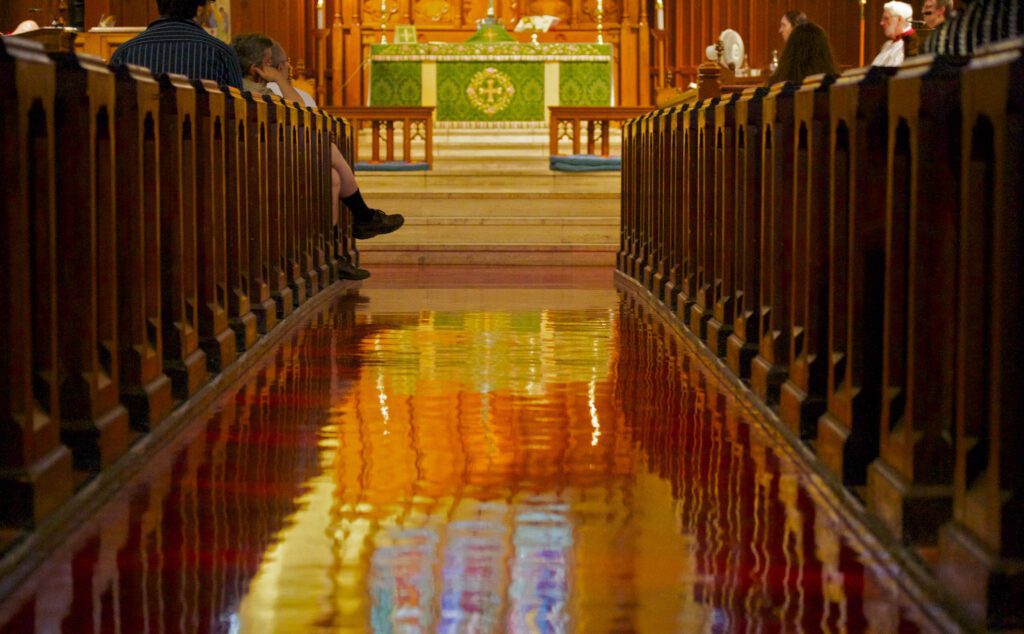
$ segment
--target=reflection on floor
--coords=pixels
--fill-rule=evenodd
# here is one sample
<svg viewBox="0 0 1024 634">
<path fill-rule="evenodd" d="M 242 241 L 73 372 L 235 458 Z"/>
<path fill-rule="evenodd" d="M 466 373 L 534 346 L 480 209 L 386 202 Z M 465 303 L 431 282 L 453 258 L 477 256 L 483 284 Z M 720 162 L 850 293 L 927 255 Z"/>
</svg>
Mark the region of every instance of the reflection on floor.
<svg viewBox="0 0 1024 634">
<path fill-rule="evenodd" d="M 819 508 L 801 470 L 779 453 L 691 349 L 613 287 L 611 272 L 502 272 L 376 271 L 373 283 L 344 296 L 293 334 L 237 392 L 227 396 L 101 513 L 85 521 L 73 540 L 0 608 L 1 631 L 222 632 L 458 632 L 879 631 L 912 631 L 931 628 L 837 520 Z"/>
</svg>

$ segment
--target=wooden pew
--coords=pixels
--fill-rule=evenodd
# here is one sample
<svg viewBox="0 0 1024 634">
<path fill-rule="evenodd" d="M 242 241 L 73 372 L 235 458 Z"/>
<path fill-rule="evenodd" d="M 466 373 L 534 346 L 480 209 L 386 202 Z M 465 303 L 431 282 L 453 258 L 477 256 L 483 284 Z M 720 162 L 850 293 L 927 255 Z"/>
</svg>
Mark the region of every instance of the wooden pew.
<svg viewBox="0 0 1024 634">
<path fill-rule="evenodd" d="M 227 124 L 226 138 L 227 192 L 227 266 L 229 323 L 235 332 L 239 352 L 250 349 L 258 337 L 256 315 L 251 311 L 249 269 L 249 236 L 248 195 L 247 104 L 241 92 L 229 87 L 226 92 L 225 113 Z"/>
<path fill-rule="evenodd" d="M 885 231 L 885 192 L 879 184 L 885 182 L 887 130 L 888 80 L 895 70 L 877 67 L 846 72 L 830 90 L 831 130 L 831 199 L 829 305 L 828 385 L 826 413 L 819 419 L 816 448 L 820 461 L 847 485 L 865 485 L 868 465 L 878 454 L 880 403 Z"/>
<path fill-rule="evenodd" d="M 690 324 L 690 311 L 696 299 L 697 288 L 696 265 L 696 238 L 695 212 L 698 202 L 699 156 L 698 105 L 685 111 L 680 114 L 680 125 L 682 129 L 682 175 L 680 193 L 680 203 L 677 210 L 679 226 L 678 236 L 681 241 L 679 268 L 679 289 L 676 302 L 676 315 L 685 324 Z"/>
<path fill-rule="evenodd" d="M 716 299 L 715 294 L 720 283 L 715 247 L 716 234 L 720 229 L 720 220 L 717 214 L 721 173 L 721 162 L 725 150 L 718 142 L 719 125 L 717 119 L 721 97 L 702 102 L 698 107 L 697 136 L 698 148 L 697 199 L 692 226 L 696 233 L 696 249 L 694 253 L 696 266 L 695 295 L 688 326 L 701 340 L 707 341 L 708 334 L 707 325 L 712 316 Z"/>
<path fill-rule="evenodd" d="M 963 74 L 960 177 L 959 273 L 954 444 L 956 448 L 952 521 L 941 530 L 938 578 L 958 598 L 978 629 L 1017 629 L 1024 623 L 1024 544 L 1019 535 L 1024 522 L 1024 464 L 1019 453 L 1024 444 L 1024 394 L 1018 382 L 1024 374 L 1024 347 L 1020 333 L 1024 303 L 1024 281 L 1021 264 L 1024 259 L 1024 228 L 1020 214 L 1024 185 L 1020 171 L 1024 161 L 1024 138 L 1021 114 L 1024 110 L 1020 87 L 1024 78 L 1024 39 L 994 46 L 972 62 Z"/>
<path fill-rule="evenodd" d="M 789 376 L 780 392 L 780 417 L 787 427 L 802 439 L 809 441 L 816 439 L 818 418 L 824 413 L 827 384 L 827 332 L 828 286 L 829 173 L 828 166 L 830 131 L 829 91 L 835 76 L 813 76 L 805 81 L 795 97 L 796 154 L 791 279 L 789 292 L 792 315 L 789 356 L 790 362 Z"/>
<path fill-rule="evenodd" d="M 54 182 L 54 143 L 53 104 L 55 92 L 55 70 L 39 46 L 0 37 L 0 141 L 5 151 L 0 152 L 0 164 L 6 176 L 0 180 L 0 234 L 4 236 L 5 248 L 0 249 L 0 269 L 4 275 L 0 290 L 0 331 L 7 337 L 5 353 L 0 356 L 0 494 L 5 502 L 0 507 L 0 528 L 19 528 L 39 523 L 70 497 L 73 485 L 71 452 L 60 442 L 60 408 L 57 377 L 56 265 L 57 261 Z"/>
<path fill-rule="evenodd" d="M 321 285 L 314 257 L 314 229 L 313 216 L 315 185 L 313 173 L 314 158 L 316 152 L 313 144 L 312 123 L 310 113 L 307 109 L 291 103 L 289 107 L 294 108 L 298 129 L 298 170 L 297 174 L 298 196 L 298 213 L 297 218 L 300 270 L 306 286 L 307 297 L 311 297 L 319 292 Z"/>
<path fill-rule="evenodd" d="M 195 91 L 184 76 L 163 74 L 158 79 L 160 86 L 160 114 L 161 168 L 158 179 L 161 237 L 161 274 L 164 371 L 172 380 L 172 390 L 175 397 L 184 400 L 193 395 L 208 378 L 205 353 L 198 346 L 198 288 L 196 266 L 197 241 L 196 234 L 196 170 Z"/>
<path fill-rule="evenodd" d="M 311 171 L 313 190 L 312 206 L 313 264 L 318 276 L 321 290 L 325 289 L 338 278 L 334 258 L 328 258 L 328 243 L 331 227 L 331 180 L 329 120 L 326 114 L 315 108 L 308 108 L 311 123 L 312 139 Z"/>
<path fill-rule="evenodd" d="M 268 231 L 267 242 L 269 266 L 267 281 L 271 298 L 275 301 L 277 318 L 283 319 L 292 313 L 294 304 L 286 273 L 287 265 L 285 254 L 286 244 L 286 185 L 288 176 L 286 172 L 285 159 L 287 124 L 288 117 L 285 102 L 279 97 L 272 95 L 264 96 L 267 103 L 267 215 Z"/>
<path fill-rule="evenodd" d="M 761 260 L 759 324 L 759 349 L 751 368 L 751 387 L 762 400 L 771 405 L 778 405 L 781 385 L 789 375 L 789 345 L 792 321 L 792 309 L 789 290 L 792 283 L 792 249 L 794 202 L 795 131 L 794 94 L 799 86 L 788 83 L 781 83 L 773 86 L 764 106 L 763 179 Z"/>
<path fill-rule="evenodd" d="M 246 92 L 243 97 L 246 102 L 246 160 L 245 183 L 247 194 L 247 205 L 244 212 L 247 216 L 248 240 L 247 259 L 246 263 L 250 309 L 256 317 L 259 334 L 268 333 L 277 323 L 277 304 L 271 297 L 267 280 L 270 270 L 268 236 L 268 207 L 267 154 L 268 149 L 267 130 L 267 104 L 261 95 Z"/>
<path fill-rule="evenodd" d="M 227 237 L 227 129 L 225 95 L 213 81 L 195 81 L 196 107 L 195 128 L 196 144 L 196 189 L 198 305 L 198 330 L 200 347 L 206 354 L 208 371 L 218 373 L 235 361 L 237 353 L 236 333 L 230 328 L 228 318 Z"/>
<path fill-rule="evenodd" d="M 714 179 L 711 259 L 715 270 L 710 299 L 712 306 L 706 322 L 706 342 L 716 356 L 725 357 L 727 340 L 733 329 L 734 309 L 733 305 L 736 280 L 739 235 L 737 231 L 738 208 L 736 203 L 741 197 L 737 196 L 738 188 L 742 185 L 738 177 L 738 168 L 736 104 L 741 97 L 741 93 L 732 93 L 720 99 L 715 107 L 713 136 L 714 152 Z"/>
<path fill-rule="evenodd" d="M 757 352 L 758 340 L 758 315 L 761 301 L 759 282 L 761 267 L 760 259 L 763 162 L 764 155 L 762 150 L 764 118 L 763 111 L 767 90 L 763 88 L 747 90 L 736 103 L 736 148 L 737 162 L 736 175 L 737 191 L 736 195 L 737 225 L 735 297 L 733 302 L 732 321 L 733 329 L 726 342 L 726 360 L 729 367 L 737 376 L 746 379 L 750 377 L 752 361 Z"/>
<path fill-rule="evenodd" d="M 959 226 L 960 64 L 925 57 L 902 69 L 889 85 L 889 168 L 886 223 L 887 229 L 880 455 L 869 472 L 868 504 L 899 539 L 914 543 L 936 543 L 939 528 L 952 516 L 953 448 L 956 320 L 952 306 L 956 306 L 957 238 Z"/>
<path fill-rule="evenodd" d="M 159 179 L 161 174 L 160 88 L 147 70 L 136 67 L 115 68 L 117 109 L 115 120 L 116 174 L 117 234 L 118 323 L 121 398 L 129 410 L 132 426 L 139 431 L 147 431 L 162 420 L 171 407 L 171 382 L 163 372 L 163 334 L 161 308 L 161 240 Z"/>
<path fill-rule="evenodd" d="M 666 113 L 665 133 L 666 137 L 665 154 L 662 158 L 667 169 L 666 176 L 666 186 L 668 190 L 665 198 L 667 209 L 665 248 L 665 280 L 660 298 L 662 303 L 673 312 L 676 308 L 680 282 L 680 264 L 682 256 L 681 224 L 679 212 L 681 201 L 682 179 L 684 162 L 681 154 L 682 140 L 682 127 L 680 122 L 690 105 L 669 108 Z"/>
<path fill-rule="evenodd" d="M 632 276 L 632 262 L 637 233 L 638 178 L 639 172 L 640 150 L 638 137 L 641 118 L 635 118 L 624 124 L 622 140 L 623 150 L 623 159 L 621 176 L 622 184 L 620 221 L 621 225 L 620 248 L 616 258 L 616 268 L 626 275 Z"/>
<path fill-rule="evenodd" d="M 63 53 L 51 56 L 57 68 L 57 86 L 54 113 L 57 144 L 54 167 L 60 184 L 56 189 L 57 240 L 62 252 L 56 274 L 62 283 L 57 296 L 60 400 L 62 439 L 72 450 L 76 470 L 97 473 L 126 451 L 130 441 L 129 415 L 120 398 L 117 262 L 116 152 L 114 142 L 115 80 L 100 59 Z"/>
<path fill-rule="evenodd" d="M 355 266 L 359 266 L 359 252 L 352 231 L 352 221 L 350 213 L 346 213 L 342 204 L 338 216 L 338 225 L 332 236 L 333 251 L 337 258 Z M 353 165 L 355 142 L 355 129 L 345 123 L 342 119 L 331 116 L 330 121 L 330 133 L 333 141 L 346 161 Z"/>
<path fill-rule="evenodd" d="M 672 211 L 666 198 L 668 174 L 664 163 L 667 157 L 666 132 L 669 120 L 666 112 L 662 111 L 652 118 L 649 143 L 651 160 L 647 181 L 649 186 L 650 216 L 649 242 L 651 247 L 650 256 L 644 269 L 644 285 L 655 297 L 660 298 L 663 292 L 667 267 L 666 239 L 668 232 L 669 221 Z"/>
<path fill-rule="evenodd" d="M 284 150 L 285 164 L 284 201 L 285 233 L 285 254 L 287 266 L 286 274 L 295 307 L 301 305 L 309 296 L 306 282 L 303 276 L 301 253 L 301 239 L 299 230 L 300 206 L 300 172 L 301 158 L 299 152 L 299 111 L 287 103 L 285 110 L 287 117 L 285 133 L 286 144 Z"/>
</svg>

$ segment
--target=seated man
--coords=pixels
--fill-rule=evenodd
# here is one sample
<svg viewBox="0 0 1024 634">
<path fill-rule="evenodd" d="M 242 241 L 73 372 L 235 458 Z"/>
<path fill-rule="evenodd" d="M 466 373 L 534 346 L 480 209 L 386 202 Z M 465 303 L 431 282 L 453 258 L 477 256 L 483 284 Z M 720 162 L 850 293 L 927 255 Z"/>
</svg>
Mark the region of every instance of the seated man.
<svg viewBox="0 0 1024 634">
<path fill-rule="evenodd" d="M 880 24 L 884 31 L 887 40 L 883 45 L 879 53 L 872 62 L 871 66 L 901 66 L 906 58 L 917 54 L 917 46 L 916 37 L 911 22 L 913 11 L 912 6 L 904 2 L 892 1 L 886 3 L 883 7 L 883 16 Z"/>
<path fill-rule="evenodd" d="M 192 79 L 212 80 L 220 84 L 242 89 L 242 78 L 235 53 L 228 45 L 207 33 L 196 21 L 197 12 L 209 0 L 156 0 L 160 17 L 148 26 L 145 31 L 118 47 L 110 61 L 112 65 L 132 64 L 148 68 L 155 73 L 172 73 L 184 75 Z"/>
<path fill-rule="evenodd" d="M 246 34 L 234 37 L 232 45 L 238 56 L 246 90 L 262 94 L 274 93 L 294 102 L 316 105 L 311 96 L 302 94 L 290 84 L 290 67 L 287 63 L 287 55 L 282 55 L 286 62 L 275 64 L 273 53 L 274 42 L 265 36 L 258 34 Z M 382 211 L 368 208 L 360 193 L 353 171 L 336 146 L 332 143 L 331 148 L 333 204 L 333 222 L 337 225 L 339 211 L 338 200 L 344 203 L 353 214 L 355 221 L 352 234 L 358 239 L 365 239 L 395 231 L 403 225 L 405 219 L 399 214 L 386 214 Z"/>
</svg>

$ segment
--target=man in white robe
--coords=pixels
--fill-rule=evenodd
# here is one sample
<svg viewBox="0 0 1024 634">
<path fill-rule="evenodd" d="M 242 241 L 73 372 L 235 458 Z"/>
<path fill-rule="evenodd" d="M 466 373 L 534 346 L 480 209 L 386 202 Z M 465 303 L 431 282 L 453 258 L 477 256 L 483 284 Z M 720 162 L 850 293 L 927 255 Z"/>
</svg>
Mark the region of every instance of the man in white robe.
<svg viewBox="0 0 1024 634">
<path fill-rule="evenodd" d="M 910 21 L 913 14 L 913 9 L 909 3 L 896 1 L 886 2 L 883 8 L 883 16 L 880 24 L 884 31 L 887 40 L 876 57 L 872 62 L 871 66 L 901 66 L 906 56 L 906 44 L 905 39 L 914 36 L 914 31 Z"/>
</svg>

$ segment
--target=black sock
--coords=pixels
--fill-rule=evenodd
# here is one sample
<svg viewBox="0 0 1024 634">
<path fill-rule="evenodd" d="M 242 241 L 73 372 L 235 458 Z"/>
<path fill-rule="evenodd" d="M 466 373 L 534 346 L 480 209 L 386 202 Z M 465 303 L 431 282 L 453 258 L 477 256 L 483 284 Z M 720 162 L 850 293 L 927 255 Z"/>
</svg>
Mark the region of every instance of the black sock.
<svg viewBox="0 0 1024 634">
<path fill-rule="evenodd" d="M 341 200 L 352 213 L 356 220 L 360 222 L 366 222 L 372 220 L 373 216 L 373 212 L 366 204 L 361 195 L 358 188 L 354 193 L 346 197 L 342 197 Z"/>
</svg>

